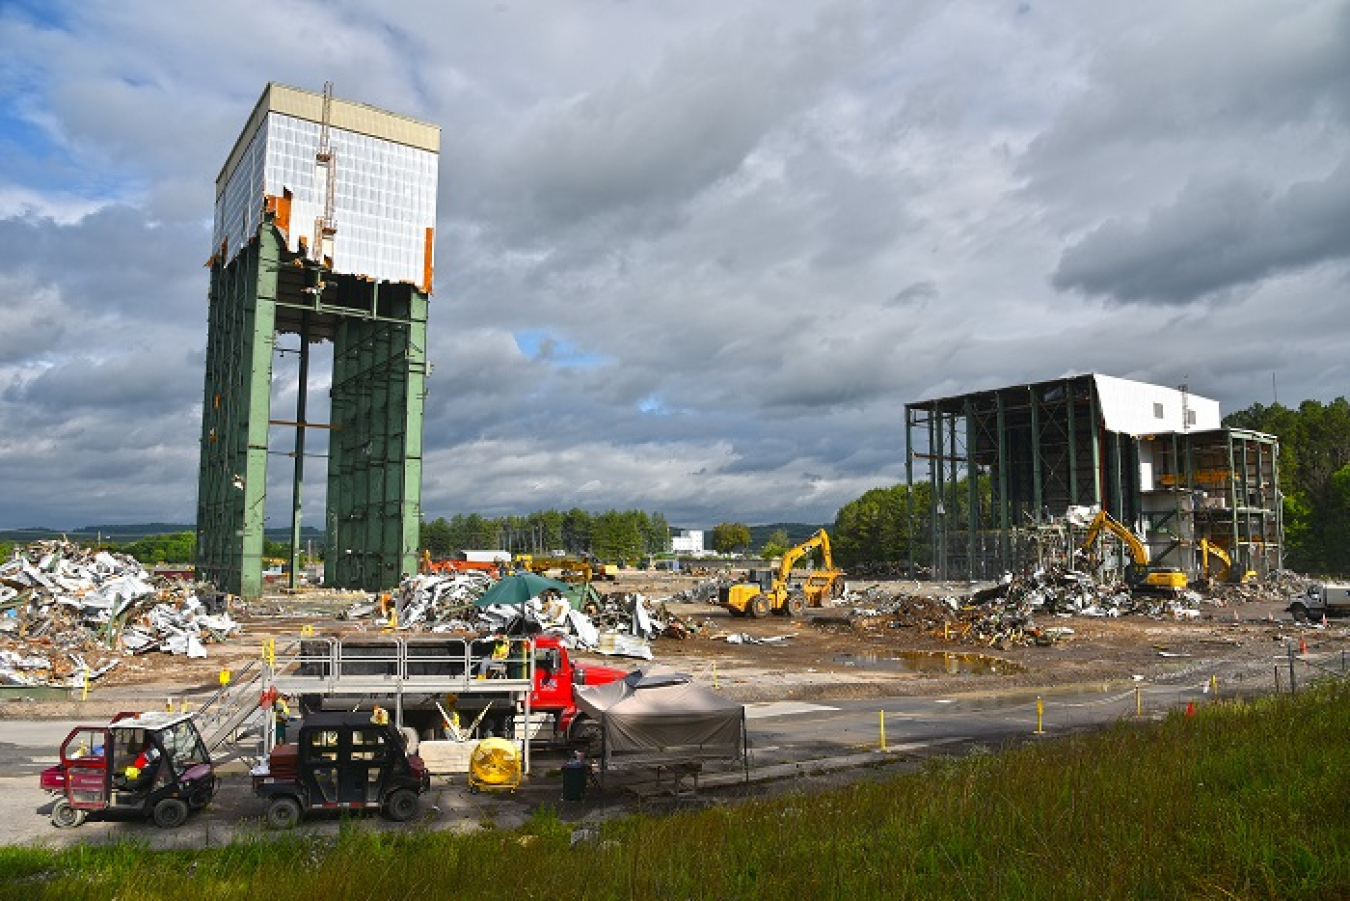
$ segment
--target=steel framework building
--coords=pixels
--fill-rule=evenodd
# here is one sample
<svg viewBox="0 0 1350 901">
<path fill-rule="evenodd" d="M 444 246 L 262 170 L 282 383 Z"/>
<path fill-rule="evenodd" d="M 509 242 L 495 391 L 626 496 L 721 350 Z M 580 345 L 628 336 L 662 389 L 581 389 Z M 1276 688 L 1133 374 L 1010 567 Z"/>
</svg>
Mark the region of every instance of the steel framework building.
<svg viewBox="0 0 1350 901">
<path fill-rule="evenodd" d="M 1233 573 L 1265 575 L 1282 566 L 1282 513 L 1277 470 L 1278 442 L 1273 435 L 1221 427 L 1218 403 L 1188 392 L 1095 373 L 908 404 L 906 408 L 906 478 L 912 497 L 923 497 L 915 488 L 916 462 L 926 462 L 926 528 L 917 523 L 924 511 L 911 506 L 910 566 L 930 561 L 934 578 L 988 579 L 1031 564 L 1068 561 L 1083 534 L 1084 514 L 1096 507 L 1129 526 L 1146 544 L 1152 565 L 1180 569 L 1193 579 L 1203 576 L 1202 539 L 1231 556 Z M 928 551 L 928 560 L 917 559 L 921 547 Z"/>
<path fill-rule="evenodd" d="M 374 591 L 395 584 L 403 573 L 415 571 L 419 524 L 427 314 L 432 284 L 439 127 L 324 94 L 268 83 L 217 178 L 197 514 L 197 574 L 226 591 L 253 598 L 261 592 L 268 453 L 284 453 L 294 460 L 291 530 L 291 580 L 296 580 L 307 430 L 328 431 L 325 583 Z M 277 335 L 299 336 L 295 419 L 273 420 L 271 407 Z M 332 343 L 331 409 L 328 424 L 309 421 L 307 407 L 311 344 Z M 272 426 L 294 435 L 291 448 L 271 450 Z"/>
</svg>

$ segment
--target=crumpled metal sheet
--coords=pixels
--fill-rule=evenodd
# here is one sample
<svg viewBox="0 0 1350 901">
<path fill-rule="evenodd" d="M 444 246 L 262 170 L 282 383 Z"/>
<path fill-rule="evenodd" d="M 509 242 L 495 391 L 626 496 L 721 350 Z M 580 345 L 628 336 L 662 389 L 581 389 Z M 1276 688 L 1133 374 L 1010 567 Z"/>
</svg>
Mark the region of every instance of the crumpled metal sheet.
<svg viewBox="0 0 1350 901">
<path fill-rule="evenodd" d="M 402 631 L 442 633 L 449 632 L 488 632 L 512 628 L 523 615 L 531 631 L 542 631 L 558 636 L 570 647 L 589 650 L 601 654 L 652 659 L 650 643 L 660 637 L 687 638 L 702 627 L 672 614 L 664 603 L 654 602 L 639 594 L 592 595 L 579 611 L 566 601 L 549 596 L 531 599 L 525 605 L 497 605 L 481 609 L 473 604 L 495 581 L 484 573 L 430 573 L 408 576 L 390 598 L 374 597 L 353 604 L 343 615 L 349 620 L 373 619 L 382 625 Z"/>
<path fill-rule="evenodd" d="M 196 595 L 196 587 L 189 582 L 154 576 L 132 557 L 108 551 L 95 552 L 67 541 L 40 541 L 18 549 L 10 559 L 0 563 L 0 683 L 77 686 L 116 667 L 119 656 L 161 651 L 197 657 L 206 656 L 205 646 L 237 634 L 242 627 L 225 613 L 211 614 Z M 15 661 L 43 658 L 44 667 L 22 667 Z"/>
<path fill-rule="evenodd" d="M 1170 619 L 1198 619 L 1203 604 L 1222 605 L 1236 593 L 1206 597 L 1188 588 L 1173 595 L 1133 592 L 1122 582 L 1096 582 L 1090 574 L 1062 567 L 1050 567 L 1017 574 L 1007 573 L 993 585 L 966 592 L 941 594 L 917 582 L 902 592 L 874 586 L 850 592 L 848 619 L 853 626 L 921 629 L 954 642 L 1002 648 L 1029 645 L 1048 645 L 1072 638 L 1072 629 L 1041 625 L 1046 618 L 1142 616 Z"/>
</svg>

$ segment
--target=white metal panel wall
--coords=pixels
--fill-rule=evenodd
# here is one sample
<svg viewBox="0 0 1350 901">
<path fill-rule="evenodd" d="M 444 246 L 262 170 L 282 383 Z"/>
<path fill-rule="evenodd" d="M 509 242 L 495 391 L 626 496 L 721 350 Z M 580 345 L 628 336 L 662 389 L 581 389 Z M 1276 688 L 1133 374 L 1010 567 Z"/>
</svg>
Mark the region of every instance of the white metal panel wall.
<svg viewBox="0 0 1350 901">
<path fill-rule="evenodd" d="M 434 227 L 438 174 L 437 153 L 337 128 L 330 128 L 330 143 L 335 156 L 334 217 L 337 229 L 333 247 L 333 268 L 337 272 L 421 285 L 426 267 L 426 229 Z M 287 189 L 293 193 L 288 246 L 298 252 L 301 237 L 312 243 L 315 220 L 322 210 L 324 184 L 315 159 L 319 138 L 320 124 L 274 112 L 267 114 L 218 198 L 213 246 L 218 249 L 224 239 L 229 259 L 245 245 L 260 223 L 265 194 L 280 195 Z"/>
<path fill-rule="evenodd" d="M 1098 374 L 1094 374 L 1104 424 L 1108 430 L 1136 436 L 1170 432 L 1199 431 L 1219 428 L 1221 424 L 1219 402 L 1175 389 Z M 1188 424 L 1183 419 L 1183 406 L 1193 414 L 1193 421 Z"/>
</svg>

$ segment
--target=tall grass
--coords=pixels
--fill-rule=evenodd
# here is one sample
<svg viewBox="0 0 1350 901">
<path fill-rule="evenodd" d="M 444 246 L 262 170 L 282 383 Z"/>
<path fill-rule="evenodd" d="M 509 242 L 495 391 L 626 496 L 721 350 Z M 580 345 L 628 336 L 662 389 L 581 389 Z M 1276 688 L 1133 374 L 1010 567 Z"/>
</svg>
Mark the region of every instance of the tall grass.
<svg viewBox="0 0 1350 901">
<path fill-rule="evenodd" d="M 1157 723 L 1121 723 L 1102 731 L 990 755 L 938 762 L 916 775 L 666 816 L 637 816 L 604 824 L 599 841 L 570 846 L 571 827 L 545 808 L 521 831 L 486 830 L 467 835 L 425 831 L 377 832 L 353 823 L 334 837 L 268 836 L 201 851 L 151 851 L 128 844 L 58 850 L 24 847 L 0 849 L 0 897 L 233 899 L 257 894 L 275 898 L 720 898 L 811 899 L 908 898 L 1350 898 L 1350 689 L 1330 683 L 1300 694 L 1204 708 L 1194 717 L 1176 715 Z"/>
</svg>

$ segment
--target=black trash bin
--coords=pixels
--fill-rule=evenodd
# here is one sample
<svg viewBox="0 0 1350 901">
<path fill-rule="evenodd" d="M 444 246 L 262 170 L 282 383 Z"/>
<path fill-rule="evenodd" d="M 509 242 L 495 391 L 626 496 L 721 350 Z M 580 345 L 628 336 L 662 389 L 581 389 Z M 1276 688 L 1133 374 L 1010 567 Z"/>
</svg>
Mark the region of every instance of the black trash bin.
<svg viewBox="0 0 1350 901">
<path fill-rule="evenodd" d="M 589 766 L 586 762 L 574 759 L 566 762 L 561 766 L 563 785 L 563 801 L 583 801 L 589 774 Z"/>
</svg>

